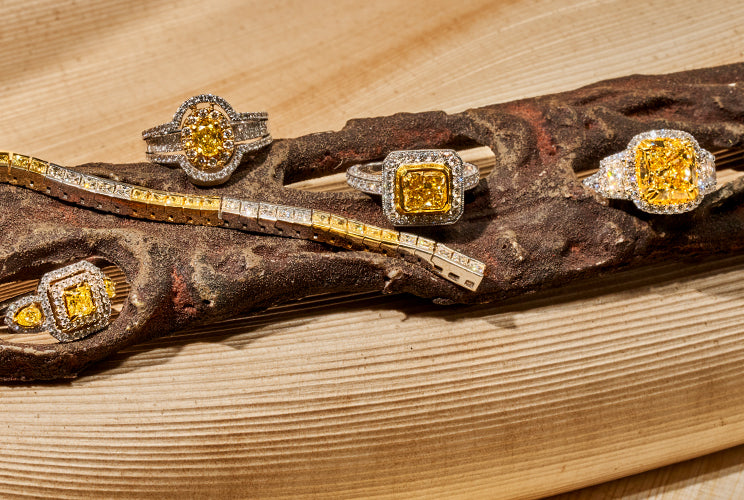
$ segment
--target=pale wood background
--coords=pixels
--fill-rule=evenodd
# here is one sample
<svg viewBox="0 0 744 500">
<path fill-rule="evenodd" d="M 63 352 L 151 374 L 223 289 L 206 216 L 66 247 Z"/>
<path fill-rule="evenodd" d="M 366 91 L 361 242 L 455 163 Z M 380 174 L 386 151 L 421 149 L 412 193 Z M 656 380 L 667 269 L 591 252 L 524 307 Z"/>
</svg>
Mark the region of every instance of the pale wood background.
<svg viewBox="0 0 744 500">
<path fill-rule="evenodd" d="M 572 499 L 605 498 L 741 498 L 744 494 L 744 448 L 729 448 L 744 443 L 744 389 L 741 378 L 744 355 L 744 257 L 733 256 L 715 262 L 659 266 L 499 305 L 442 308 L 408 297 L 323 297 L 131 348 L 74 381 L 54 384 L 19 384 L 0 387 L 0 496 L 185 498 L 336 496 L 536 498 L 649 471 L 565 496 Z M 1 146 L 69 165 L 90 161 L 130 162 L 143 159 L 140 130 L 168 120 L 183 99 L 205 91 L 220 94 L 241 110 L 268 110 L 273 135 L 286 137 L 341 127 L 348 118 L 433 109 L 449 111 L 568 89 L 601 79 L 635 73 L 662 73 L 744 60 L 744 5 L 727 1 L 571 1 L 239 2 L 96 2 L 0 1 Z M 651 469 L 726 449 L 730 449 L 663 469 Z"/>
</svg>

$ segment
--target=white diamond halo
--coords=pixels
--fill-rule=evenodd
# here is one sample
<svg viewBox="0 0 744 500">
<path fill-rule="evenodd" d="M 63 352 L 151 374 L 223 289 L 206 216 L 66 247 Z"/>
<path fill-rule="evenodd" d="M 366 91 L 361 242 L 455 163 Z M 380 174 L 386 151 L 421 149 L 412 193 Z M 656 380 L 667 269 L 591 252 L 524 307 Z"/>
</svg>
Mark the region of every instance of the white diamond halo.
<svg viewBox="0 0 744 500">
<path fill-rule="evenodd" d="M 633 201 L 636 207 L 645 212 L 653 214 L 681 214 L 692 210 L 699 206 L 705 196 L 715 190 L 716 184 L 715 158 L 713 154 L 702 148 L 692 135 L 684 131 L 668 129 L 659 129 L 645 132 L 637 135 L 632 138 L 625 150 L 602 159 L 597 172 L 583 180 L 583 185 L 588 188 L 609 199 L 625 199 Z M 643 199 L 639 191 L 638 181 L 636 177 L 636 168 L 634 151 L 643 140 L 675 138 L 687 141 L 694 147 L 698 194 L 693 200 L 683 203 L 660 205 L 654 205 Z"/>
</svg>

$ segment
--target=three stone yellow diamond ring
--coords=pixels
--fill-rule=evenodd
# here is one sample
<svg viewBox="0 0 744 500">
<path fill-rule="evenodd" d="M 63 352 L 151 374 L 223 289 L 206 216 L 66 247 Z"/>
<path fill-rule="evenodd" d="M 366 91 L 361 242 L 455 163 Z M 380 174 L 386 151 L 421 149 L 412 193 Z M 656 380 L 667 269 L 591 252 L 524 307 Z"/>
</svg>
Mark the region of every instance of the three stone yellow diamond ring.
<svg viewBox="0 0 744 500">
<path fill-rule="evenodd" d="M 692 210 L 700 204 L 704 196 L 716 188 L 716 176 L 714 156 L 708 151 L 701 148 L 693 136 L 684 131 L 663 129 L 650 131 L 634 136 L 625 150 L 601 160 L 598 172 L 582 181 L 585 186 L 608 198 L 632 200 L 639 209 L 652 214 L 678 214 Z"/>
<path fill-rule="evenodd" d="M 354 165 L 349 168 L 346 174 L 347 182 L 350 186 L 363 192 L 382 196 L 382 207 L 387 218 L 396 226 L 415 226 L 452 224 L 459 220 L 464 210 L 464 192 L 476 186 L 479 181 L 479 170 L 475 165 L 463 162 L 458 154 L 451 150 L 411 150 L 407 151 L 394 151 L 388 154 L 384 161 Z"/>
<path fill-rule="evenodd" d="M 177 164 L 185 171 L 192 183 L 200 185 L 215 185 L 223 183 L 232 175 L 246 153 L 259 150 L 273 142 L 267 127 L 268 114 L 264 112 L 238 113 L 223 99 L 215 95 L 203 94 L 188 99 L 179 107 L 171 122 L 146 130 L 142 134 L 147 146 L 146 154 L 149 161 L 165 164 Z"/>
<path fill-rule="evenodd" d="M 95 265 L 85 260 L 48 273 L 41 278 L 35 294 L 23 296 L 10 304 L 6 310 L 5 323 L 13 333 L 38 333 L 45 330 L 61 342 L 70 342 L 82 338 L 107 326 L 111 313 L 111 300 L 115 295 L 115 284 Z"/>
</svg>

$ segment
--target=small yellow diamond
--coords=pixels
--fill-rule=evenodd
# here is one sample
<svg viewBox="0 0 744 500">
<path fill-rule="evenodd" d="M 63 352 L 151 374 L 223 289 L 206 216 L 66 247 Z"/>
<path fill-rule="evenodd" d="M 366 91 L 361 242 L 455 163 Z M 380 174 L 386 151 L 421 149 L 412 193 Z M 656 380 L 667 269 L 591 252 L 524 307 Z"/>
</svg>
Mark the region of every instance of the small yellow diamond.
<svg viewBox="0 0 744 500">
<path fill-rule="evenodd" d="M 93 300 L 92 291 L 90 286 L 86 281 L 80 284 L 64 290 L 64 299 L 68 317 L 70 321 L 75 321 L 90 315 L 96 312 L 97 308 Z"/>
<path fill-rule="evenodd" d="M 226 116 L 216 109 L 206 113 L 204 109 L 189 116 L 185 121 L 181 133 L 182 147 L 188 159 L 196 166 L 203 170 L 213 169 L 223 166 L 231 157 L 235 148 L 232 138 L 233 134 L 232 129 Z"/>
<path fill-rule="evenodd" d="M 107 277 L 105 277 L 103 281 L 104 281 L 105 290 L 107 294 L 110 298 L 115 298 L 116 296 L 116 285 L 114 281 Z"/>
<path fill-rule="evenodd" d="M 174 195 L 170 194 L 166 196 L 165 204 L 168 206 L 182 207 L 184 204 L 184 197 L 179 195 Z"/>
<path fill-rule="evenodd" d="M 47 173 L 48 168 L 48 164 L 41 160 L 34 158 L 31 162 L 29 166 L 29 170 L 36 173 L 43 175 Z"/>
<path fill-rule="evenodd" d="M 428 164 L 416 164 L 402 165 L 396 170 L 394 198 L 396 211 L 401 214 L 446 213 L 451 209 L 451 171 L 446 165 L 437 163 Z"/>
<path fill-rule="evenodd" d="M 640 198 L 651 205 L 658 206 L 678 205 L 695 201 L 699 196 L 698 182 L 698 168 L 694 146 L 689 139 L 668 138 L 648 139 L 641 141 L 635 149 L 635 170 Z"/>
<path fill-rule="evenodd" d="M 22 308 L 16 312 L 13 319 L 15 323 L 24 328 L 34 328 L 40 326 L 44 320 L 44 315 L 38 304 L 32 303 Z"/>
<path fill-rule="evenodd" d="M 18 168 L 28 170 L 31 163 L 31 158 L 23 155 L 13 154 L 12 159 L 12 166 Z"/>
<path fill-rule="evenodd" d="M 10 153 L 8 152 L 0 152 L 0 166 L 5 166 L 7 167 L 10 163 Z"/>
</svg>

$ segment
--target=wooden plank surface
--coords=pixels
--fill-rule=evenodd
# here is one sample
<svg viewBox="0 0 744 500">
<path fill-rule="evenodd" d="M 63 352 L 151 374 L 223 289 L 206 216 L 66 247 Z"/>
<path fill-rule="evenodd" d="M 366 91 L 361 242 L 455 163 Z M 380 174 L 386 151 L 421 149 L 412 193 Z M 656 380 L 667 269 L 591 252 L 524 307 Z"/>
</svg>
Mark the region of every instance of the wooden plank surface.
<svg viewBox="0 0 744 500">
<path fill-rule="evenodd" d="M 0 439 L 0 496 L 100 497 L 353 496 L 412 497 L 535 497 L 563 492 L 682 461 L 744 443 L 744 388 L 740 382 L 744 355 L 744 258 L 730 255 L 713 262 L 661 265 L 497 305 L 441 308 L 407 296 L 322 297 L 135 347 L 105 362 L 77 381 L 54 384 L 19 384 L 0 387 L 4 423 Z M 0 80 L 2 148 L 31 153 L 65 165 L 91 161 L 137 161 L 143 158 L 140 130 L 169 120 L 182 99 L 206 91 L 224 96 L 239 110 L 268 110 L 273 135 L 283 137 L 339 128 L 348 118 L 435 109 L 448 111 L 573 88 L 597 80 L 634 73 L 660 73 L 740 61 L 744 55 L 744 6 L 737 2 L 589 1 L 223 2 L 80 2 L 46 1 L 2 2 Z M 574 493 L 572 498 L 663 498 L 740 498 L 744 450 L 736 449 Z"/>
</svg>

